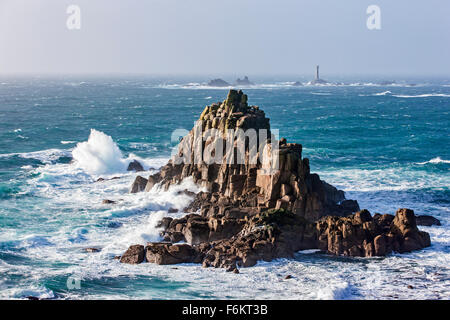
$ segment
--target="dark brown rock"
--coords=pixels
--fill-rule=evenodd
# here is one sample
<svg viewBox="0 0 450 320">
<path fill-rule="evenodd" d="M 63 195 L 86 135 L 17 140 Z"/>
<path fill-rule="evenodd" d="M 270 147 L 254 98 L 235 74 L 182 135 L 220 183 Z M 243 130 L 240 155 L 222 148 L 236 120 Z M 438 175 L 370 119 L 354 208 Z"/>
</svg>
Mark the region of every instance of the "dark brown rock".
<svg viewBox="0 0 450 320">
<path fill-rule="evenodd" d="M 149 191 L 156 185 L 165 190 L 189 178 L 207 191 L 194 194 L 186 190 L 179 193 L 194 197 L 192 202 L 183 211 L 191 213 L 184 217 L 161 221 L 162 238 L 170 243 L 147 244 L 146 253 L 148 261 L 163 264 L 187 262 L 199 262 L 204 266 L 223 267 L 230 271 L 237 270 L 237 266 L 247 267 L 255 265 L 259 260 L 268 261 L 277 258 L 293 256 L 296 251 L 308 249 L 319 249 L 330 254 L 365 257 L 386 255 L 393 251 L 402 252 L 420 249 L 430 245 L 429 235 L 417 229 L 416 221 L 412 210 L 400 209 L 395 216 L 375 214 L 373 218 L 368 210 L 360 210 L 357 201 L 346 199 L 344 192 L 320 179 L 319 175 L 310 172 L 309 158 L 302 158 L 302 145 L 288 142 L 285 138 L 277 142 L 271 134 L 269 120 L 260 108 L 248 105 L 246 96 L 242 91 L 230 90 L 225 101 L 206 106 L 195 126 L 180 142 L 177 154 L 155 174 L 147 179 L 138 176 L 132 186 L 132 192 Z M 199 143 L 204 150 L 216 152 L 223 138 L 231 139 L 233 151 L 242 146 L 243 163 L 229 163 L 229 157 L 224 153 L 222 161 L 211 163 L 205 157 L 206 153 L 200 154 L 200 160 L 193 151 Z M 227 136 L 229 129 L 237 130 L 242 129 L 267 130 L 267 137 L 258 136 L 258 142 L 265 147 L 256 151 L 256 162 L 250 162 L 251 154 L 249 143 L 241 144 L 237 137 Z M 226 137 L 203 136 L 207 129 L 215 129 Z M 278 163 L 278 170 L 272 170 L 271 163 Z M 278 148 L 278 153 L 272 153 L 272 148 Z M 172 244 L 185 240 L 187 244 Z"/>
<path fill-rule="evenodd" d="M 319 241 L 319 249 L 338 255 L 359 256 L 383 256 L 393 251 L 401 253 L 421 249 L 430 245 L 429 235 L 417 229 L 415 218 L 413 211 L 408 209 L 399 209 L 394 217 L 390 215 L 376 215 L 373 219 L 367 210 L 363 210 L 347 217 L 335 217 L 331 216 L 325 217 L 318 221 L 317 226 Z"/>
<path fill-rule="evenodd" d="M 105 198 L 102 202 L 102 204 L 115 204 L 116 202 L 112 200 L 106 199 Z"/>
<path fill-rule="evenodd" d="M 133 245 L 128 248 L 128 250 L 121 256 L 120 261 L 121 263 L 136 264 L 142 263 L 144 261 L 145 255 L 144 246 L 142 245 Z"/>
<path fill-rule="evenodd" d="M 85 251 L 89 253 L 93 253 L 100 252 L 100 249 L 92 247 L 93 248 L 85 248 Z"/>
<path fill-rule="evenodd" d="M 169 217 L 163 217 L 162 220 L 157 223 L 156 228 L 163 228 L 165 231 L 170 225 L 170 224 L 173 220 L 173 218 Z"/>
</svg>

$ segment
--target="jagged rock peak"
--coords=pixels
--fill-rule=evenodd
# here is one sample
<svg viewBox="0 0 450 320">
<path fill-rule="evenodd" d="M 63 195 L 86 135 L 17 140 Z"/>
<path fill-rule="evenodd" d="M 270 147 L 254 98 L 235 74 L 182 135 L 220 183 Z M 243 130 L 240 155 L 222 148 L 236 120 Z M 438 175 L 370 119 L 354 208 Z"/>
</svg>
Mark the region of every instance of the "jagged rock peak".
<svg viewBox="0 0 450 320">
<path fill-rule="evenodd" d="M 191 131 L 181 140 L 177 154 L 156 174 L 149 177 L 145 191 L 150 191 L 156 184 L 166 189 L 171 185 L 180 183 L 184 178 L 191 177 L 195 183 L 206 188 L 210 199 L 198 200 L 200 208 L 217 208 L 212 210 L 220 210 L 220 205 L 214 201 L 210 202 L 211 196 L 215 199 L 233 206 L 265 209 L 274 208 L 282 208 L 314 221 L 325 215 L 344 215 L 360 210 L 357 201 L 345 200 L 344 193 L 320 179 L 318 175 L 310 173 L 309 160 L 302 157 L 302 145 L 294 143 L 287 143 L 286 138 L 276 142 L 270 131 L 270 124 L 263 111 L 257 107 L 248 105 L 247 96 L 242 91 L 230 90 L 225 101 L 207 106 Z M 246 142 L 242 144 L 242 140 L 232 137 L 231 148 L 221 144 L 221 138 L 216 136 L 204 137 L 206 130 L 215 128 L 224 133 L 229 129 L 253 129 L 257 132 L 266 131 L 265 139 L 258 136 L 256 145 L 252 147 Z M 203 151 L 208 149 L 215 151 L 215 162 L 208 162 Z M 143 178 L 137 178 L 133 191 L 142 191 Z M 240 160 L 237 156 L 237 150 L 243 147 Z M 202 149 L 197 153 L 196 148 Z"/>
</svg>

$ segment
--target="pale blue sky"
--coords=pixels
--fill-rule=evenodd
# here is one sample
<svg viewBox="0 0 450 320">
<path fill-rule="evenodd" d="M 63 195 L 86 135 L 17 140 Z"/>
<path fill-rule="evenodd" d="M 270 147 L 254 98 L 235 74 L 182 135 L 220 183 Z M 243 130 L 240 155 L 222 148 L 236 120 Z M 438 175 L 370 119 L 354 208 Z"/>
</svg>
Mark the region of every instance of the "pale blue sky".
<svg viewBox="0 0 450 320">
<path fill-rule="evenodd" d="M 267 75 L 274 74 L 312 74 L 314 65 L 318 64 L 329 74 L 349 75 L 354 74 L 392 74 L 440 76 L 450 75 L 450 0 L 347 0 L 343 1 L 327 0 L 146 0 L 0 0 L 0 74 L 16 73 L 120 73 L 221 75 L 232 74 Z M 81 30 L 69 31 L 66 27 L 66 7 L 76 3 L 81 9 Z M 366 9 L 371 3 L 381 7 L 381 30 L 368 30 Z"/>
</svg>

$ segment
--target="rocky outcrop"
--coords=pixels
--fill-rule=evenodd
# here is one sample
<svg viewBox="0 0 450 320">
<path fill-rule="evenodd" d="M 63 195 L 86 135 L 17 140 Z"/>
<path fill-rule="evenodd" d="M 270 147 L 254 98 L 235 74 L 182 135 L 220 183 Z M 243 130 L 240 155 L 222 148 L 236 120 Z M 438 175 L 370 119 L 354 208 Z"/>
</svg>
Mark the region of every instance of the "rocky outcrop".
<svg viewBox="0 0 450 320">
<path fill-rule="evenodd" d="M 130 162 L 127 168 L 127 171 L 133 171 L 137 172 L 144 171 L 144 169 L 140 162 L 136 161 L 138 160 L 132 160 L 134 161 Z"/>
<path fill-rule="evenodd" d="M 248 76 L 246 76 L 242 79 L 238 78 L 235 83 L 237 84 L 235 85 L 244 85 L 244 86 L 248 85 L 252 85 L 254 84 L 250 81 L 249 80 Z"/>
<path fill-rule="evenodd" d="M 173 157 L 157 174 L 150 176 L 145 190 L 149 192 L 158 182 L 165 190 L 171 185 L 179 183 L 187 177 L 192 177 L 195 183 L 207 188 L 211 196 L 199 205 L 209 207 L 211 199 L 218 202 L 236 207 L 255 207 L 263 210 L 273 208 L 283 208 L 307 219 L 314 221 L 325 215 L 346 215 L 360 210 L 356 201 L 346 201 L 344 193 L 320 179 L 317 174 L 310 173 L 309 160 L 302 157 L 302 144 L 288 143 L 285 138 L 277 142 L 271 133 L 269 121 L 264 112 L 255 106 L 247 106 L 247 96 L 240 91 L 230 90 L 227 99 L 221 103 L 216 103 L 206 107 L 202 113 L 199 120 L 189 134 L 181 140 L 178 155 Z M 239 151 L 239 137 L 228 137 L 229 129 L 239 133 L 240 129 L 245 130 L 252 129 L 256 132 L 266 132 L 266 137 L 256 136 L 258 150 L 250 149 L 248 140 L 242 152 L 242 163 L 229 164 L 230 150 L 227 154 L 226 142 L 231 141 L 235 159 Z M 194 152 L 183 154 L 184 150 L 195 150 L 197 146 L 201 150 L 208 148 L 217 152 L 223 147 L 221 160 L 208 165 L 203 153 L 195 162 L 197 156 Z M 220 133 L 223 138 L 214 136 L 205 139 L 202 135 L 209 129 L 213 129 Z M 184 158 L 182 163 L 176 161 Z"/>
<path fill-rule="evenodd" d="M 331 216 L 325 217 L 317 222 L 318 240 L 318 248 L 329 253 L 337 255 L 356 256 L 366 257 L 375 256 L 385 256 L 393 251 L 401 253 L 421 249 L 430 245 L 430 239 L 429 234 L 418 230 L 415 219 L 414 212 L 408 209 L 399 209 L 394 217 L 388 214 L 382 215 L 378 214 L 372 217 L 368 210 L 364 210 L 347 217 L 335 217 Z"/>
<path fill-rule="evenodd" d="M 209 86 L 216 87 L 227 87 L 232 86 L 227 82 L 222 79 L 218 78 L 216 79 L 210 80 L 207 85 Z"/>
<path fill-rule="evenodd" d="M 419 215 L 421 216 L 416 216 L 416 221 L 417 225 L 424 226 L 431 226 L 435 225 L 437 226 L 441 226 L 441 222 L 437 218 L 427 215 Z"/>
<path fill-rule="evenodd" d="M 408 209 L 399 209 L 395 216 L 387 214 L 383 215 L 377 214 L 373 217 L 366 209 L 346 217 L 328 216 L 313 222 L 283 209 L 270 209 L 263 212 L 252 211 L 230 210 L 224 214 L 207 217 L 196 214 L 191 214 L 179 219 L 164 218 L 159 225 L 165 229 L 162 233 L 165 242 L 147 244 L 145 251 L 147 261 L 158 264 L 201 263 L 205 267 L 220 267 L 232 271 L 238 267 L 251 267 L 259 261 L 271 261 L 277 258 L 292 258 L 296 251 L 311 249 L 319 249 L 324 252 L 336 255 L 368 257 L 375 256 L 384 256 L 392 252 L 404 253 L 424 248 L 430 245 L 430 239 L 428 234 L 417 229 L 414 212 Z M 137 256 L 131 246 L 128 255 Z M 174 243 L 181 241 L 187 242 L 182 244 Z"/>
<path fill-rule="evenodd" d="M 131 187 L 130 192 L 131 193 L 135 193 L 140 192 L 145 190 L 148 182 L 148 179 L 146 179 L 140 176 L 137 176 Z"/>
<path fill-rule="evenodd" d="M 150 243 L 145 247 L 146 253 L 146 260 L 151 263 L 154 263 L 163 265 L 185 263 L 191 263 L 200 262 L 202 257 L 200 252 L 194 249 L 191 245 L 185 244 L 159 243 Z"/>
<path fill-rule="evenodd" d="M 145 254 L 147 261 L 162 264 L 190 262 L 201 263 L 205 266 L 223 267 L 231 271 L 240 266 L 252 266 L 259 260 L 269 261 L 276 258 L 292 257 L 296 251 L 308 249 L 319 249 L 330 254 L 354 256 L 383 256 L 393 251 L 404 252 L 420 249 L 430 245 L 429 235 L 417 229 L 414 213 L 407 209 L 399 209 L 395 216 L 376 214 L 373 218 L 367 210 L 360 211 L 357 201 L 346 199 L 344 192 L 323 181 L 317 174 L 311 172 L 308 158 L 302 157 L 302 145 L 288 142 L 284 139 L 277 140 L 270 130 L 269 120 L 260 108 L 248 105 L 247 96 L 240 91 L 230 90 L 226 100 L 206 107 L 191 131 L 180 142 L 177 154 L 155 174 L 147 178 L 137 177 L 130 192 L 150 191 L 155 188 L 167 189 L 189 177 L 206 191 L 193 194 L 186 190 L 182 192 L 193 196 L 193 201 L 183 210 L 187 215 L 180 218 L 165 217 L 157 226 L 162 228 L 161 237 L 164 242 L 150 243 L 144 248 L 131 247 L 122 257 L 121 262 L 135 263 Z M 252 130 L 261 134 L 255 135 L 245 135 Z"/>
<path fill-rule="evenodd" d="M 121 256 L 120 261 L 121 263 L 136 264 L 142 263 L 144 261 L 145 253 L 145 249 L 143 245 L 133 245 L 128 248 L 128 250 Z"/>
</svg>

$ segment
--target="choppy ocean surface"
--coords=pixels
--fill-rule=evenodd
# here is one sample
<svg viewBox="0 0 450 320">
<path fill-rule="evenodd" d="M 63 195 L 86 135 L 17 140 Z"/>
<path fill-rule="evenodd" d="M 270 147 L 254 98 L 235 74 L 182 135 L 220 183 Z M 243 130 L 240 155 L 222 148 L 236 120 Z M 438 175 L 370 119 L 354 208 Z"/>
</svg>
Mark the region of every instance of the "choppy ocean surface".
<svg viewBox="0 0 450 320">
<path fill-rule="evenodd" d="M 170 140 L 173 130 L 181 128 L 189 130 L 205 105 L 225 99 L 228 89 L 209 88 L 198 82 L 168 79 L 36 78 L 1 78 L 0 83 L 0 299 L 33 297 L 64 299 L 194 299 L 198 298 L 319 299 L 450 299 L 450 87 L 448 81 L 415 80 L 416 86 L 405 82 L 383 86 L 371 81 L 349 81 L 346 85 L 292 87 L 289 82 L 262 80 L 245 89 L 251 104 L 260 106 L 271 120 L 271 126 L 290 141 L 304 144 L 303 156 L 310 158 L 312 172 L 318 172 L 322 179 L 346 191 L 347 198 L 357 199 L 362 207 L 374 212 L 394 214 L 398 207 L 413 208 L 417 214 L 430 214 L 441 220 L 443 226 L 419 227 L 431 234 L 432 246 L 414 253 L 377 258 L 356 258 L 334 257 L 313 252 L 301 252 L 292 260 L 282 259 L 244 269 L 238 275 L 193 264 L 162 266 L 152 264 L 130 265 L 121 264 L 113 257 L 122 253 L 129 245 L 158 239 L 157 221 L 172 207 L 181 209 L 191 200 L 186 196 L 175 196 L 176 191 L 129 194 L 128 190 L 136 174 L 125 171 L 129 159 L 139 159 L 151 172 L 166 163 L 173 146 Z M 103 198 L 118 201 L 115 205 L 102 205 Z M 85 253 L 87 247 L 101 248 L 99 253 Z M 196 190 L 188 181 L 178 188 Z M 94 183 L 99 178 L 121 177 L 113 180 Z M 284 280 L 289 273 L 293 279 Z"/>
</svg>

